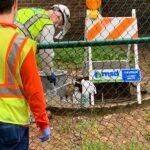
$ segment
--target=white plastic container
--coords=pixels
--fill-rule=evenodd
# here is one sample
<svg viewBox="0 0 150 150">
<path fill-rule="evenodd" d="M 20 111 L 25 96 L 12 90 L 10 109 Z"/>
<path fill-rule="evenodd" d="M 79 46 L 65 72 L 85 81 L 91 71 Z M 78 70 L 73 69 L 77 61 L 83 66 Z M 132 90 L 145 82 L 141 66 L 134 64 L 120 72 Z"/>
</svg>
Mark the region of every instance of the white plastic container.
<svg viewBox="0 0 150 150">
<path fill-rule="evenodd" d="M 96 87 L 95 86 L 91 81 L 82 79 L 81 83 L 82 87 L 82 91 L 81 102 L 81 107 L 89 107 L 90 105 L 90 94 L 94 94 L 95 93 L 96 95 Z"/>
</svg>

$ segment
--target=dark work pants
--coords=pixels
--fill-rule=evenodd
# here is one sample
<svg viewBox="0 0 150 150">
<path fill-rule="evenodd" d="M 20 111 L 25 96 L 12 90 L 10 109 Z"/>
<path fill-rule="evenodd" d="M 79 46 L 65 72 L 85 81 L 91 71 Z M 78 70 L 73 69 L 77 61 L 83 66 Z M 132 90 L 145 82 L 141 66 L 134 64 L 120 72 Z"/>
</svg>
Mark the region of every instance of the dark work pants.
<svg viewBox="0 0 150 150">
<path fill-rule="evenodd" d="M 0 121 L 0 150 L 28 150 L 29 148 L 29 128 L 27 127 L 11 124 L 5 123 L 1 123 Z"/>
</svg>

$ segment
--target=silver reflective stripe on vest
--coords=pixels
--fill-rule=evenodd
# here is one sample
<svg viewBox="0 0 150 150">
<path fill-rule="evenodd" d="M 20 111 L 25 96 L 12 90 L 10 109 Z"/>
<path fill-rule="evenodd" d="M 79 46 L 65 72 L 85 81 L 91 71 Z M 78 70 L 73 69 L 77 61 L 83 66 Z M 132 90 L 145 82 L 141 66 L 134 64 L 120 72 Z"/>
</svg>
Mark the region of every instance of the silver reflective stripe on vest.
<svg viewBox="0 0 150 150">
<path fill-rule="evenodd" d="M 10 95 L 23 96 L 24 94 L 22 93 L 24 92 L 19 89 L 9 88 L 4 88 L 0 87 L 0 95 Z"/>
<path fill-rule="evenodd" d="M 25 36 L 27 36 L 31 38 L 30 32 L 28 30 L 24 25 L 19 22 L 15 21 L 14 24 L 23 32 Z"/>
<path fill-rule="evenodd" d="M 41 18 L 48 19 L 50 19 L 47 15 L 39 14 L 32 16 L 24 25 L 27 30 L 31 25 L 32 25 L 38 20 Z"/>
<path fill-rule="evenodd" d="M 8 56 L 7 62 L 9 67 L 8 70 L 8 82 L 6 83 L 13 85 L 15 84 L 15 81 L 13 75 L 13 71 L 16 59 L 19 49 L 19 47 L 20 47 L 22 42 L 24 41 L 24 37 L 20 35 L 15 39 L 15 41 L 12 47 Z"/>
<path fill-rule="evenodd" d="M 29 37 L 32 38 L 32 37 L 28 29 L 29 29 L 29 27 L 35 23 L 35 22 L 41 18 L 48 19 L 50 18 L 46 15 L 42 14 L 38 14 L 36 15 L 35 15 L 30 18 L 28 19 L 30 20 L 28 20 L 23 24 L 17 21 L 14 22 L 14 23 L 24 34 L 24 35 Z"/>
<path fill-rule="evenodd" d="M 14 68 L 16 61 L 18 55 L 19 49 L 22 43 L 25 39 L 25 37 L 21 35 L 19 35 L 15 40 L 11 49 L 10 50 L 7 60 L 8 68 L 8 79 L 6 84 L 6 87 L 0 87 L 0 95 L 11 95 L 20 96 L 24 96 L 24 92 L 18 87 L 19 88 L 13 88 L 7 87 L 8 84 L 8 86 L 11 85 L 11 86 L 15 85 L 15 79 L 13 74 Z"/>
</svg>

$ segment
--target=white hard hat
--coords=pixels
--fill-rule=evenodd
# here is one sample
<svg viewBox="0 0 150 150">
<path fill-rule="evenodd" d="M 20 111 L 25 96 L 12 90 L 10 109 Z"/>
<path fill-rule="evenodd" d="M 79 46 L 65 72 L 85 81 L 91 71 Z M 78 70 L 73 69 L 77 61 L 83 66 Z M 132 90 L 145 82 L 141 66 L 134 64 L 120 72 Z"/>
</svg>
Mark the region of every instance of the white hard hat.
<svg viewBox="0 0 150 150">
<path fill-rule="evenodd" d="M 70 11 L 68 7 L 64 5 L 60 4 L 55 4 L 57 5 L 53 5 L 51 9 L 61 12 L 63 16 L 63 26 L 62 31 L 59 32 L 55 37 L 55 39 L 62 39 L 66 33 L 67 33 L 71 26 L 71 23 L 69 22 L 70 16 Z"/>
<path fill-rule="evenodd" d="M 61 12 L 63 16 L 63 22 L 64 24 L 68 22 L 69 22 L 70 16 L 70 11 L 68 7 L 64 5 L 60 4 L 55 4 L 57 5 L 53 5 L 52 8 L 53 9 L 55 9 Z"/>
</svg>

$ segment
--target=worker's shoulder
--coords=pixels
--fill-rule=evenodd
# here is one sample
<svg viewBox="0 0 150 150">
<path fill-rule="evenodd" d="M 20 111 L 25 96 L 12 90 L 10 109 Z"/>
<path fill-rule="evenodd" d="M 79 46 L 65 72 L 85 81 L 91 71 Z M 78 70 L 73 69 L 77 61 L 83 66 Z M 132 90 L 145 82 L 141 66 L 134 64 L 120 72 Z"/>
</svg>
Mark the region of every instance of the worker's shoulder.
<svg viewBox="0 0 150 150">
<path fill-rule="evenodd" d="M 27 43 L 30 49 L 32 46 L 33 51 L 36 52 L 37 48 L 37 43 L 33 40 L 29 38 L 27 40 L 29 41 Z"/>
<path fill-rule="evenodd" d="M 30 7 L 23 7 L 25 8 L 21 8 L 17 11 L 20 12 L 22 12 L 31 11 L 35 13 L 36 14 L 37 12 L 37 14 L 41 12 L 46 12 L 48 11 L 42 8 L 32 7 L 28 8 Z"/>
<path fill-rule="evenodd" d="M 36 49 L 36 42 L 30 38 L 20 34 L 19 33 L 17 39 L 19 40 L 17 40 L 21 45 L 21 42 L 24 46 L 24 47 L 28 48 L 33 47 L 31 48 Z"/>
</svg>

